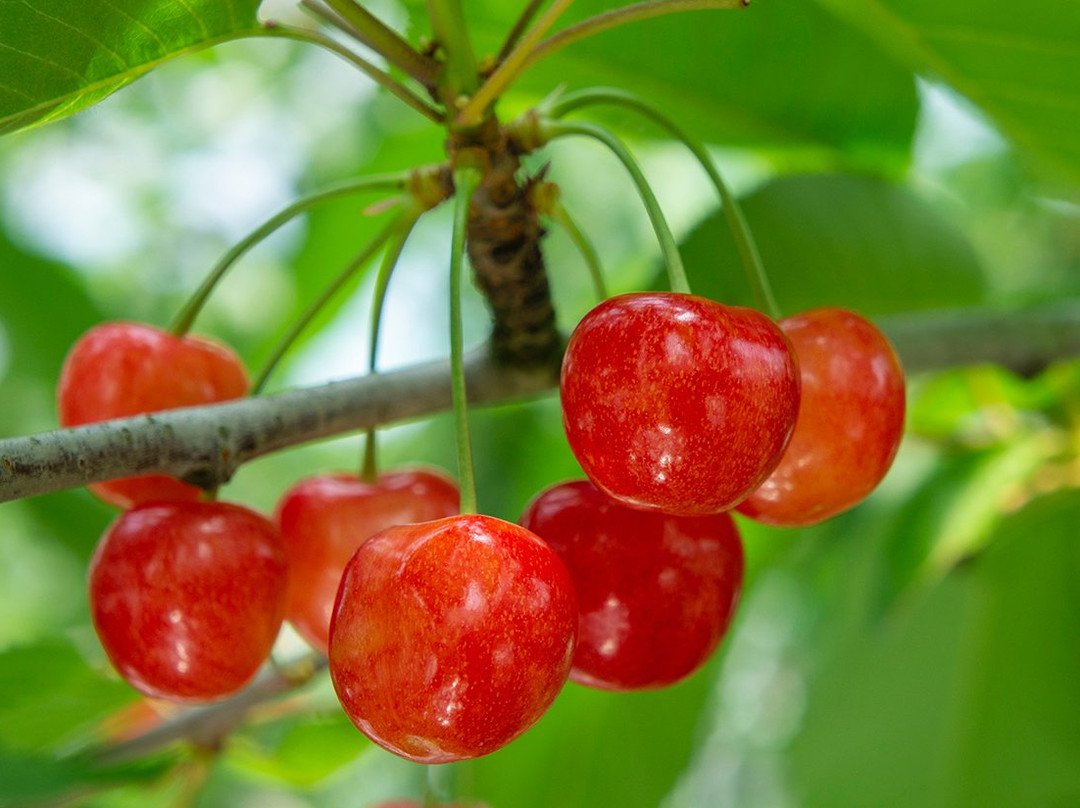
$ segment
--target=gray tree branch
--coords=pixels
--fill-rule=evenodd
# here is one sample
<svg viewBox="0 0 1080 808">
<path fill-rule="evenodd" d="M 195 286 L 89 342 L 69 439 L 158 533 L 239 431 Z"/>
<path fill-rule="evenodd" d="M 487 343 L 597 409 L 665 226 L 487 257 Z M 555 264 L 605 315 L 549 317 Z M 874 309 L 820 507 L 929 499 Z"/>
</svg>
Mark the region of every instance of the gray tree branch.
<svg viewBox="0 0 1080 808">
<path fill-rule="evenodd" d="M 449 364 L 439 362 L 267 396 L 208 406 L 176 410 L 21 437 L 0 440 L 0 502 L 135 474 L 168 474 L 208 487 L 227 481 L 241 464 L 269 453 L 322 438 L 430 415 L 451 407 Z M 1080 356 L 1080 301 L 1012 312 L 973 310 L 930 312 L 881 319 L 879 323 L 895 344 L 908 373 L 981 363 L 996 363 L 1024 375 L 1032 375 L 1056 360 Z M 471 403 L 492 404 L 540 394 L 557 387 L 558 367 L 513 368 L 494 363 L 485 347 L 474 351 L 467 359 L 467 385 Z"/>
</svg>

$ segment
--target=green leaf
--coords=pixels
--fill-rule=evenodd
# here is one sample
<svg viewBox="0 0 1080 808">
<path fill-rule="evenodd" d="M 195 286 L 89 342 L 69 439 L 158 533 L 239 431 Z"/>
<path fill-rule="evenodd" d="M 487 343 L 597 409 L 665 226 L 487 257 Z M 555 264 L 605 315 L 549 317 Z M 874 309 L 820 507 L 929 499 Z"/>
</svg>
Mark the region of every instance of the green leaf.
<svg viewBox="0 0 1080 808">
<path fill-rule="evenodd" d="M 884 50 L 915 71 L 945 81 L 985 111 L 1012 142 L 1041 168 L 1048 179 L 1080 185 L 1080 5 L 1052 0 L 1036 0 L 1023 4 L 1021 14 L 1012 0 L 985 0 L 976 4 L 943 3 L 938 0 L 818 0 L 823 4 L 876 39 Z"/>
<path fill-rule="evenodd" d="M 610 693 L 570 684 L 538 725 L 501 751 L 476 761 L 469 774 L 476 784 L 476 795 L 494 806 L 504 805 L 516 808 L 590 808 L 607 804 L 624 808 L 653 808 L 658 805 L 692 755 L 699 716 L 717 670 L 717 660 L 680 685 L 656 692 Z"/>
<path fill-rule="evenodd" d="M 809 685 L 807 713 L 792 749 L 792 784 L 807 806 L 909 806 L 913 795 L 927 808 L 1061 806 L 1080 804 L 1080 713 L 1076 709 L 1076 683 L 1080 678 L 1080 547 L 1074 529 L 1080 517 L 1080 492 L 1068 491 L 1036 501 L 1002 523 L 983 554 L 948 577 L 940 586 L 824 663 Z"/>
<path fill-rule="evenodd" d="M 522 85 L 542 96 L 563 82 L 572 89 L 603 84 L 625 87 L 647 98 L 698 137 L 713 143 L 752 143 L 786 147 L 818 147 L 863 159 L 872 155 L 896 163 L 906 162 L 917 110 L 914 80 L 858 33 L 805 0 L 769 0 L 740 11 L 711 10 L 679 13 L 633 23 L 575 43 L 537 63 L 526 75 Z M 567 23 L 609 9 L 612 3 L 580 0 L 566 16 Z M 516 4 L 504 4 L 508 10 L 516 10 Z"/>
<path fill-rule="evenodd" d="M 89 667 L 73 647 L 60 641 L 52 641 L 10 650 L 0 654 L 0 691 L 5 695 L 0 704 L 0 744 L 10 749 L 41 750 L 72 738 L 77 731 L 102 718 L 118 707 L 132 701 L 136 695 L 130 687 L 116 679 L 109 679 Z"/>
<path fill-rule="evenodd" d="M 259 30 L 255 15 L 259 0 L 179 0 L 170 3 L 157 0 L 87 0 L 75 3 L 64 0 L 0 0 L 0 134 L 65 117 L 97 102 L 169 58 Z"/>
<path fill-rule="evenodd" d="M 984 281 L 976 255 L 966 237 L 905 188 L 875 178 L 842 174 L 781 177 L 749 195 L 741 202 L 782 312 L 788 314 L 824 305 L 846 306 L 870 315 L 975 304 L 984 299 Z M 695 293 L 730 303 L 753 304 L 745 274 L 733 240 L 720 214 L 713 214 L 700 225 L 680 248 Z"/>
</svg>

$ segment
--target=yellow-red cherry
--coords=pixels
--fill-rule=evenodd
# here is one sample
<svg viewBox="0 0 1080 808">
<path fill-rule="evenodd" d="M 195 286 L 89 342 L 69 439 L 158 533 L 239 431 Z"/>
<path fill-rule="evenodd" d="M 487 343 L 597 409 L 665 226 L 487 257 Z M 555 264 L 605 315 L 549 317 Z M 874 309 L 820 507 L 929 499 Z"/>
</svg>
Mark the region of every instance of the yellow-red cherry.
<svg viewBox="0 0 1080 808">
<path fill-rule="evenodd" d="M 637 293 L 610 298 L 593 309 L 580 322 L 569 339 L 561 373 L 561 395 L 564 424 L 569 444 L 587 476 L 604 492 L 632 507 L 686 515 L 705 515 L 731 508 L 758 487 L 776 466 L 793 428 L 799 400 L 799 375 L 789 341 L 771 319 L 757 311 L 679 293 Z"/>
<path fill-rule="evenodd" d="M 532 726 L 548 708 L 567 680 L 576 639 L 577 609 L 570 575 L 551 547 L 522 527 L 493 517 L 472 514 L 389 528 L 368 539 L 352 557 L 343 576 L 331 624 L 329 667 L 335 690 L 349 718 L 370 740 L 403 757 L 422 763 L 443 763 L 482 756 L 501 748 Z"/>
<path fill-rule="evenodd" d="M 278 531 L 266 517 L 239 505 L 216 502 L 158 502 L 136 506 L 115 520 L 101 539 L 89 566 L 89 597 L 92 620 L 103 647 L 120 675 L 146 696 L 181 701 L 207 701 L 233 694 L 251 680 L 268 656 L 283 620 L 286 573 L 285 557 Z"/>
<path fill-rule="evenodd" d="M 249 391 L 249 379 L 240 359 L 226 346 L 193 336 L 179 337 L 149 325 L 126 322 L 111 322 L 94 327 L 79 339 L 66 357 L 60 376 L 57 396 L 60 425 L 67 427 L 181 407 L 201 405 L 242 397 Z M 165 475 L 149 475 L 91 484 L 88 488 L 106 503 L 125 508 L 153 500 L 196 501 L 202 490 Z"/>
<path fill-rule="evenodd" d="M 757 491 L 737 507 L 740 512 L 756 520 L 779 526 L 795 527 L 818 523 L 858 504 L 880 483 L 895 458 L 902 437 L 905 414 L 905 380 L 900 362 L 888 339 L 875 325 L 857 313 L 841 308 L 818 308 L 779 321 L 792 343 L 800 365 L 802 396 L 794 433 L 778 467 Z"/>
<path fill-rule="evenodd" d="M 348 474 L 319 475 L 302 480 L 285 493 L 278 504 L 275 519 L 281 532 L 288 561 L 288 584 L 286 602 L 286 618 L 313 647 L 325 653 L 329 645 L 329 627 L 335 599 L 347 562 L 365 540 L 383 529 L 400 524 L 429 521 L 458 514 L 460 497 L 456 483 L 443 473 L 433 469 L 415 468 L 385 472 L 372 484 Z"/>
<path fill-rule="evenodd" d="M 579 637 L 570 678 L 580 684 L 610 690 L 635 690 L 668 686 L 684 679 L 704 665 L 726 633 L 736 607 L 744 576 L 744 552 L 735 524 L 727 513 L 702 516 L 680 516 L 634 510 L 604 495 L 588 481 L 572 481 L 552 486 L 538 495 L 525 510 L 520 523 L 549 543 L 565 563 L 574 582 L 579 608 Z"/>
</svg>

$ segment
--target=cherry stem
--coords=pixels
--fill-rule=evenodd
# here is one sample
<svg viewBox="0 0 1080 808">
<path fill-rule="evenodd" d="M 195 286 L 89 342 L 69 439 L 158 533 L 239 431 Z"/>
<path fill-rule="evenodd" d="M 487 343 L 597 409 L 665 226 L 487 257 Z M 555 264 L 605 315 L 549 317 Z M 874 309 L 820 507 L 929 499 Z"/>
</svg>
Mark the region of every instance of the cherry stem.
<svg viewBox="0 0 1080 808">
<path fill-rule="evenodd" d="M 330 51 L 349 62 L 415 110 L 434 122 L 441 123 L 446 119 L 442 112 L 384 71 L 335 40 L 321 33 L 288 26 L 275 25 L 260 29 L 250 35 L 274 37 L 313 44 Z M 330 12 L 316 5 L 307 5 L 311 10 L 327 21 L 335 25 L 335 16 Z"/>
<path fill-rule="evenodd" d="M 582 256 L 589 271 L 596 295 L 601 301 L 609 296 L 604 279 L 597 251 L 586 235 L 576 223 L 562 203 L 557 201 L 548 213 L 549 217 L 563 228 Z"/>
<path fill-rule="evenodd" d="M 647 0 L 642 2 L 605 12 L 568 27 L 540 42 L 529 54 L 524 67 L 528 67 L 543 58 L 573 43 L 613 28 L 664 14 L 692 11 L 745 8 L 751 0 Z"/>
<path fill-rule="evenodd" d="M 500 61 L 498 66 L 470 100 L 458 113 L 455 123 L 461 126 L 475 126 L 481 122 L 489 106 L 497 100 L 521 73 L 529 62 L 530 55 L 538 44 L 541 38 L 567 9 L 574 0 L 556 0 L 507 56 Z"/>
<path fill-rule="evenodd" d="M 401 173 L 366 177 L 333 185 L 299 199 L 266 221 L 230 249 L 218 262 L 195 293 L 181 310 L 170 327 L 170 332 L 181 337 L 188 332 L 213 290 L 232 265 L 250 249 L 297 216 L 323 203 L 342 197 L 363 192 L 382 190 L 402 190 L 407 188 L 409 174 Z"/>
<path fill-rule="evenodd" d="M 758 307 L 775 319 L 779 318 L 780 312 L 752 232 L 739 203 L 730 190 L 703 144 L 659 111 L 638 96 L 619 88 L 595 88 L 568 94 L 556 100 L 546 111 L 556 119 L 587 105 L 600 104 L 612 104 L 622 106 L 638 112 L 668 131 L 676 139 L 682 142 L 699 162 L 713 184 L 719 196 L 726 220 L 738 248 L 748 280 Z"/>
<path fill-rule="evenodd" d="M 465 374 L 462 302 L 462 270 L 464 262 L 466 233 L 471 200 L 482 179 L 480 168 L 467 162 L 467 153 L 460 153 L 453 174 L 455 196 L 450 276 L 451 385 L 457 441 L 459 482 L 461 493 L 461 514 L 477 513 L 477 498 L 469 428 L 467 395 Z"/>
<path fill-rule="evenodd" d="M 368 371 L 372 375 L 376 374 L 378 349 L 385 299 L 391 277 L 407 240 L 422 212 L 418 209 L 412 217 L 403 213 L 397 223 L 397 228 L 389 247 L 384 254 L 377 273 L 373 293 Z M 376 445 L 376 429 L 373 427 L 367 430 L 361 470 L 361 479 L 373 484 L 377 478 Z"/>
<path fill-rule="evenodd" d="M 253 383 L 251 395 L 258 395 L 262 392 L 272 373 L 302 332 L 341 288 L 368 262 L 399 227 L 399 220 L 393 220 L 374 237 L 345 267 L 309 307 L 293 324 L 277 345 Z"/>
<path fill-rule="evenodd" d="M 479 84 L 478 64 L 473 46 L 467 29 L 461 0 L 427 0 L 428 15 L 435 38 L 442 48 L 446 60 L 437 88 L 451 118 L 460 98 L 471 96 Z"/>
<path fill-rule="evenodd" d="M 440 66 L 436 60 L 418 51 L 413 45 L 354 0 L 321 0 L 321 3 L 333 10 L 346 25 L 340 28 L 384 57 L 392 64 L 429 89 L 434 88 Z M 301 0 L 304 6 L 323 16 L 320 3 L 315 0 Z"/>
<path fill-rule="evenodd" d="M 522 11 L 506 38 L 496 58 L 496 63 L 503 62 L 522 36 L 530 23 L 546 0 L 530 0 Z"/>
<path fill-rule="evenodd" d="M 673 235 L 655 195 L 635 158 L 623 142 L 607 129 L 596 124 L 585 122 L 562 122 L 540 121 L 538 125 L 541 137 L 545 141 L 569 135 L 580 135 L 589 137 L 602 143 L 611 150 L 627 170 L 634 182 L 645 206 L 663 254 L 671 289 L 680 293 L 690 293 L 690 285 Z"/>
</svg>

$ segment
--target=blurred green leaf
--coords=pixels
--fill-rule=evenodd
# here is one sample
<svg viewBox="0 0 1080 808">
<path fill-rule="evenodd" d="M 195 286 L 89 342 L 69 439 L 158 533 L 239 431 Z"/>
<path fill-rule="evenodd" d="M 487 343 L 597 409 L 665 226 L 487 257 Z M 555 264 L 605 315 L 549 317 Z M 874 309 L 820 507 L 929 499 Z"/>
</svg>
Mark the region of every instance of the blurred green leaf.
<svg viewBox="0 0 1080 808">
<path fill-rule="evenodd" d="M 118 707 L 131 702 L 136 696 L 135 691 L 118 679 L 111 679 L 90 668 L 74 648 L 58 639 L 0 653 L 0 691 L 5 695 L 0 704 L 0 744 L 10 749 L 39 750 L 70 740 L 77 731 L 101 719 Z"/>
<path fill-rule="evenodd" d="M 239 745 L 231 751 L 230 762 L 243 768 L 295 786 L 310 786 L 320 782 L 340 768 L 350 763 L 371 745 L 340 710 L 333 713 L 283 720 L 272 725 L 255 728 L 249 733 L 251 743 Z"/>
<path fill-rule="evenodd" d="M 818 0 L 824 5 L 877 40 L 882 49 L 916 72 L 944 80 L 984 110 L 1019 149 L 1040 166 L 1046 179 L 1080 185 L 1080 47 L 1080 5 L 1052 0 L 1035 0 L 1024 4 L 1021 15 L 1011 0 L 985 0 L 974 6 L 936 0 Z"/>
<path fill-rule="evenodd" d="M 470 775 L 476 783 L 476 795 L 494 806 L 512 806 L 516 808 L 593 808 L 607 804 L 624 808 L 655 808 L 686 766 L 694 749 L 699 716 L 717 669 L 716 659 L 684 683 L 665 690 L 633 693 L 610 693 L 569 684 L 549 711 L 536 726 L 511 745 L 472 764 Z"/>
<path fill-rule="evenodd" d="M 562 83 L 573 89 L 600 84 L 614 85 L 634 90 L 707 142 L 783 146 L 813 146 L 900 164 L 905 163 L 914 127 L 917 103 L 912 75 L 896 66 L 859 33 L 805 0 L 773 0 L 738 11 L 715 10 L 674 14 L 630 24 L 575 43 L 533 66 L 523 78 L 523 87 L 542 97 Z M 579 0 L 565 17 L 566 24 L 611 8 L 615 4 L 594 0 Z M 520 5 L 502 3 L 505 29 Z"/>
<path fill-rule="evenodd" d="M 153 0 L 128 0 L 122 4 L 101 0 L 72 3 L 65 0 L 30 0 L 0 4 L 0 134 L 65 117 L 97 102 L 172 57 L 257 29 L 255 14 L 260 0 L 188 0 L 164 3 Z"/>
<path fill-rule="evenodd" d="M 871 177 L 842 174 L 786 176 L 765 185 L 741 201 L 782 313 L 789 314 L 823 305 L 851 307 L 867 315 L 974 304 L 984 299 L 984 282 L 977 259 L 966 237 L 905 188 Z M 695 293 L 726 302 L 753 305 L 741 260 L 722 214 L 716 212 L 700 224 L 683 243 L 681 251 Z"/>
<path fill-rule="evenodd" d="M 15 246 L 0 227 L 0 265 L 4 281 L 0 302 L 0 321 L 9 340 L 13 373 L 25 374 L 53 382 L 66 353 L 79 335 L 102 319 L 102 313 L 91 300 L 81 279 L 67 267 L 31 254 Z"/>
<path fill-rule="evenodd" d="M 807 714 L 791 749 L 793 784 L 808 806 L 911 806 L 915 794 L 920 807 L 969 806 L 1015 808 L 1076 805 L 1080 800 L 1080 711 L 1076 707 L 1076 682 L 1080 680 L 1080 548 L 1075 529 L 1080 516 L 1080 492 L 1068 491 L 1036 501 L 1002 523 L 984 553 L 955 572 L 921 600 L 826 662 L 810 685 Z"/>
</svg>

